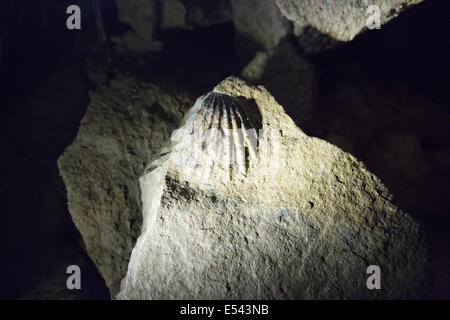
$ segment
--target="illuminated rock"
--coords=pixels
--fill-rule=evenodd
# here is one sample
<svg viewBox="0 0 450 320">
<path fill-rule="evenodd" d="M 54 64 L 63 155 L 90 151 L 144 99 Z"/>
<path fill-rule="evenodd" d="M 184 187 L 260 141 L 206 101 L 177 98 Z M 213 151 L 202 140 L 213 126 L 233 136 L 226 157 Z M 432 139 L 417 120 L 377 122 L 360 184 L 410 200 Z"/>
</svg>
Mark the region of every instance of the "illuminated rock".
<svg viewBox="0 0 450 320">
<path fill-rule="evenodd" d="M 351 155 L 324 141 L 304 135 L 265 88 L 251 86 L 236 78 L 228 78 L 207 95 L 199 98 L 185 118 L 184 124 L 172 134 L 171 141 L 140 179 L 141 194 L 143 205 L 143 222 L 141 234 L 132 253 L 126 276 L 121 284 L 119 299 L 290 299 L 337 298 L 404 298 L 419 297 L 424 293 L 426 261 L 424 244 L 418 226 L 409 216 L 391 203 L 391 197 L 382 182 Z M 244 110 L 239 113 L 252 118 L 245 126 L 230 126 L 224 123 L 231 113 L 215 116 L 215 110 Z M 370 265 L 380 266 L 382 283 L 381 290 L 369 290 L 366 284 L 368 278 L 367 269 Z M 238 150 L 244 146 L 244 160 L 230 157 L 230 150 Z M 230 133 L 239 133 L 242 128 L 247 129 L 249 140 L 231 137 Z"/>
</svg>

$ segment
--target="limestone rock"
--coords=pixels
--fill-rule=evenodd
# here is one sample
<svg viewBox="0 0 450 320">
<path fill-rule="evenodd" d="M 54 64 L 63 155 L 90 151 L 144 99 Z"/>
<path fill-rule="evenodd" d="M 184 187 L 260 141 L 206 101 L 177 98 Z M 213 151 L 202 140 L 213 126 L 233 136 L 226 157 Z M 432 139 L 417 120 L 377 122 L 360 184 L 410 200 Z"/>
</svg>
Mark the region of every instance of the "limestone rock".
<svg viewBox="0 0 450 320">
<path fill-rule="evenodd" d="M 148 162 L 182 120 L 183 113 L 191 104 L 191 100 L 181 93 L 173 94 L 154 85 L 138 83 L 128 78 L 120 78 L 111 82 L 110 87 L 103 87 L 91 94 L 91 102 L 81 123 L 77 137 L 58 160 L 59 169 L 67 189 L 69 211 L 85 243 L 88 253 L 104 278 L 113 298 L 118 293 L 121 279 L 125 276 L 130 255 L 135 242 L 140 233 L 142 213 L 138 180 Z"/>
<path fill-rule="evenodd" d="M 266 89 L 249 85 L 236 78 L 228 78 L 207 95 L 199 98 L 186 116 L 183 125 L 173 133 L 170 141 L 157 160 L 150 164 L 140 180 L 143 215 L 141 234 L 132 253 L 126 276 L 121 284 L 119 299 L 294 299 L 329 298 L 409 298 L 422 296 L 425 284 L 426 252 L 418 225 L 409 216 L 391 203 L 391 196 L 381 181 L 352 156 L 324 141 L 305 135 L 293 122 Z M 378 265 L 382 273 L 382 290 L 368 290 L 366 269 L 369 265 Z"/>
<path fill-rule="evenodd" d="M 349 41 L 362 31 L 366 29 L 368 24 L 372 27 L 378 18 L 381 25 L 387 22 L 398 15 L 403 10 L 407 7 L 421 2 L 423 0 L 352 0 L 348 1 L 326 0 L 275 0 L 284 16 L 294 23 L 294 33 L 306 43 L 306 49 L 313 51 L 319 50 L 321 45 L 327 47 L 333 40 L 325 40 L 329 37 L 338 41 Z M 326 36 L 320 38 L 319 33 Z"/>
<path fill-rule="evenodd" d="M 228 0 L 210 0 L 206 1 L 202 0 L 160 0 L 161 12 L 161 27 L 163 30 L 177 28 L 188 28 L 192 29 L 198 27 L 207 27 L 224 23 L 228 23 L 232 21 L 231 9 Z"/>
<path fill-rule="evenodd" d="M 276 47 L 282 38 L 288 34 L 289 30 L 289 25 L 286 20 L 281 14 L 274 1 L 272 0 L 248 0 L 244 1 L 236 0 L 231 0 L 233 19 L 236 30 L 239 34 L 259 45 L 265 49 L 271 49 Z"/>
</svg>

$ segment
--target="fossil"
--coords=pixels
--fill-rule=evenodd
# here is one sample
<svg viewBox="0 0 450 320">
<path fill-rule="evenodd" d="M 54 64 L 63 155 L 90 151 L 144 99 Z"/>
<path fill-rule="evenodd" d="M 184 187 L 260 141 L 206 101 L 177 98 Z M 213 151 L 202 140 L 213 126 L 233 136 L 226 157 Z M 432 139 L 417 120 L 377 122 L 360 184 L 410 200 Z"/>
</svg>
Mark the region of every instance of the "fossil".
<svg viewBox="0 0 450 320">
<path fill-rule="evenodd" d="M 184 170 L 186 175 L 195 176 L 205 182 L 213 175 L 224 173 L 230 181 L 240 176 L 245 177 L 248 172 L 258 161 L 261 148 L 262 124 L 262 118 L 257 105 L 253 100 L 237 97 L 215 92 L 211 92 L 199 98 L 189 113 L 185 124 L 177 135 L 178 145 L 175 149 L 180 151 L 179 156 L 175 158 L 179 165 L 185 166 Z"/>
</svg>

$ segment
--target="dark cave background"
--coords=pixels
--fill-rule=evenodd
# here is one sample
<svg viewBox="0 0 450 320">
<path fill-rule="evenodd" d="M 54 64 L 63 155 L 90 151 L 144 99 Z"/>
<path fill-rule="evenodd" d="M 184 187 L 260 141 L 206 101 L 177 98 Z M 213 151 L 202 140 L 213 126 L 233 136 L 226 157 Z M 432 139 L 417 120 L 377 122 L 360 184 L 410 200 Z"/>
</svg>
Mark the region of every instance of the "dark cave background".
<svg viewBox="0 0 450 320">
<path fill-rule="evenodd" d="M 68 213 L 65 187 L 59 175 L 55 161 L 75 137 L 79 123 L 89 103 L 88 91 L 96 87 L 86 74 L 86 58 L 95 51 L 99 70 L 106 69 L 90 1 L 8 0 L 0 3 L 0 95 L 1 205 L 0 273 L 2 277 L 0 288 L 0 299 L 109 299 L 109 293 L 103 280 L 84 250 L 82 240 Z M 309 134 L 332 142 L 359 158 L 388 186 L 399 206 L 407 210 L 423 227 L 429 251 L 432 287 L 425 297 L 431 299 L 450 299 L 450 200 L 450 1 L 429 0 L 406 11 L 380 29 L 363 33 L 353 41 L 321 53 L 305 55 L 320 73 L 317 118 L 304 131 Z M 193 97 L 202 94 L 229 75 L 238 75 L 247 62 L 241 60 L 232 23 L 212 27 L 162 32 L 160 36 L 165 45 L 162 52 L 147 57 L 145 66 L 135 66 L 125 57 L 113 53 L 112 64 L 120 68 L 124 66 L 142 80 L 163 82 L 188 89 Z M 386 130 L 394 131 L 397 136 L 415 136 L 429 168 L 426 181 L 413 181 L 405 191 L 402 183 L 422 170 L 420 162 L 405 163 L 405 170 L 384 170 L 385 161 L 403 161 L 417 152 L 417 148 L 393 143 L 390 153 L 378 152 L 394 141 L 383 136 Z M 117 21 L 117 9 L 113 1 L 100 1 L 107 36 L 122 34 L 128 27 Z M 66 30 L 66 7 L 77 3 L 82 9 L 82 29 L 77 31 Z M 66 290 L 66 267 L 74 263 L 81 267 L 83 290 Z M 350 149 L 344 140 L 352 142 L 360 139 L 368 125 L 375 129 L 379 138 L 368 147 L 363 144 Z M 361 113 L 360 104 L 351 102 L 361 96 L 372 111 L 369 115 Z M 408 197 L 415 197 L 418 189 L 421 195 L 420 201 L 411 206 Z M 296 45 L 299 54 L 305 54 L 294 38 L 283 40 Z M 378 105 L 385 105 L 384 109 L 376 109 Z M 345 139 L 333 139 L 336 135 Z"/>
</svg>

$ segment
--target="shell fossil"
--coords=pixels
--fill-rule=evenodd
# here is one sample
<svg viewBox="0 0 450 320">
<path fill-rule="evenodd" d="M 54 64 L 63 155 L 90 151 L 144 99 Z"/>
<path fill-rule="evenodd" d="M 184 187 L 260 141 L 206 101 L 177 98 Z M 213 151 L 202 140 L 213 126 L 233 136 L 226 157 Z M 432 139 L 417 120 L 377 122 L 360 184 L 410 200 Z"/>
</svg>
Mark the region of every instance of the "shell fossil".
<svg viewBox="0 0 450 320">
<path fill-rule="evenodd" d="M 178 133 L 179 145 L 175 148 L 180 151 L 176 158 L 177 164 L 183 166 L 182 170 L 185 175 L 194 176 L 204 183 L 212 176 L 218 176 L 220 170 L 230 180 L 246 176 L 250 169 L 259 162 L 259 155 L 265 144 L 260 140 L 263 133 L 262 117 L 255 102 L 241 97 L 235 97 L 213 91 L 199 98 L 188 115 L 182 134 Z"/>
</svg>

